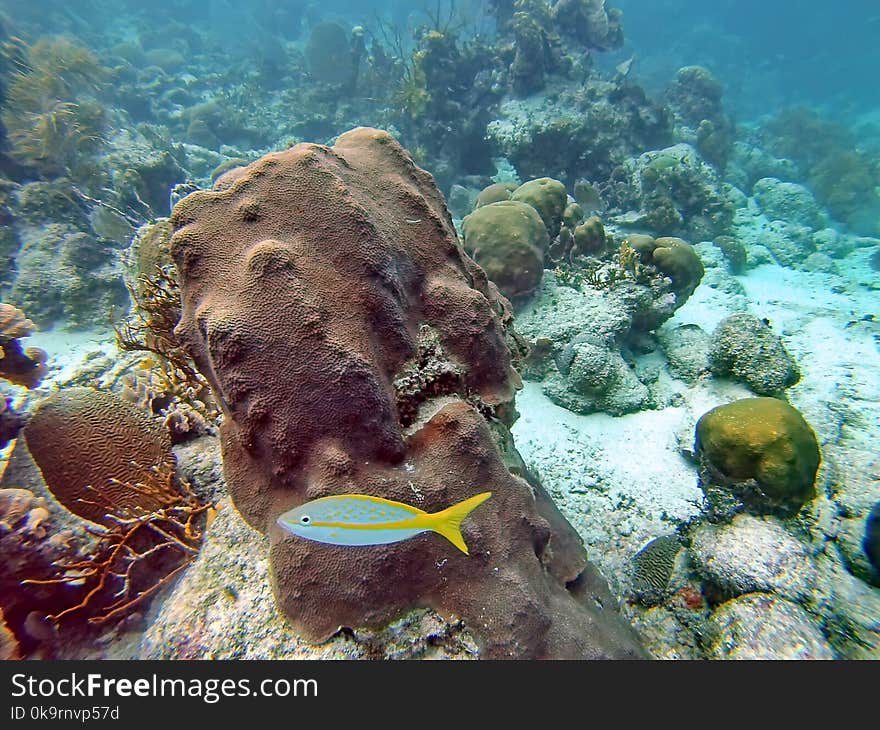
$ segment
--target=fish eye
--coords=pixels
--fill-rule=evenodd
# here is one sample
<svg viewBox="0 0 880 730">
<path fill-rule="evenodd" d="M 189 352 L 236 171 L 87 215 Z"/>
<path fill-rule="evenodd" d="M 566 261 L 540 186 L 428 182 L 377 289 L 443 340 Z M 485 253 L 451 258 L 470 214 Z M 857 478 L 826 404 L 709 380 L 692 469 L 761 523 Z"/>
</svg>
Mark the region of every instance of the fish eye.
<svg viewBox="0 0 880 730">
<path fill-rule="evenodd" d="M 300 521 L 303 524 L 309 524 L 310 522 L 310 518 L 308 515 L 305 515 L 301 516 Z"/>
</svg>

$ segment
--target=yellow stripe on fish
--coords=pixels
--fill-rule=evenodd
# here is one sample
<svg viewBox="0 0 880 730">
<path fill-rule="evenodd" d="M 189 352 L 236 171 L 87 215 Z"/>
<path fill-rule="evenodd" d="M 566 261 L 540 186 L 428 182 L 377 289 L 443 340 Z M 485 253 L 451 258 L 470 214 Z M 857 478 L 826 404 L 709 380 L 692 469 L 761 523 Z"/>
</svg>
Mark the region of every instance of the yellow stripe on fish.
<svg viewBox="0 0 880 730">
<path fill-rule="evenodd" d="M 355 494 L 326 497 L 311 501 L 282 514 L 277 520 L 279 526 L 297 536 L 316 541 L 335 545 L 358 546 L 396 543 L 427 531 L 432 531 L 443 536 L 465 554 L 469 552 L 460 531 L 461 523 L 470 513 L 491 496 L 491 492 L 483 492 L 437 513 L 430 513 L 406 504 L 368 495 Z"/>
</svg>

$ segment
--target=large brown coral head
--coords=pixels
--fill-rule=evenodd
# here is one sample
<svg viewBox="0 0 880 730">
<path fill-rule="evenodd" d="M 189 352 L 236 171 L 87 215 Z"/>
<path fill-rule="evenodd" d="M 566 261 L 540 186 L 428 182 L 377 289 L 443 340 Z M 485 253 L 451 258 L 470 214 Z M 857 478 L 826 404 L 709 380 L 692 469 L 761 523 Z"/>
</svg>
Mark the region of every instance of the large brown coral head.
<svg viewBox="0 0 880 730">
<path fill-rule="evenodd" d="M 581 541 L 541 490 L 510 474 L 491 429 L 505 431 L 514 419 L 513 398 L 520 380 L 511 366 L 509 304 L 463 250 L 435 181 L 386 132 L 362 127 L 341 135 L 333 147 L 305 143 L 265 157 L 240 170 L 218 190 L 193 193 L 174 207 L 172 252 L 179 268 L 183 310 L 176 333 L 225 408 L 220 433 L 225 472 L 233 502 L 250 524 L 269 536 L 273 587 L 281 609 L 304 635 L 323 640 L 345 626 L 381 625 L 418 606 L 462 619 L 480 638 L 484 657 L 618 657 L 642 654 L 620 619 L 574 588 L 589 569 Z M 278 515 L 314 498 L 360 492 L 436 512 L 487 490 L 494 496 L 462 525 L 470 557 L 436 535 L 426 534 L 396 544 L 354 548 L 301 540 L 276 526 Z M 526 208 L 547 238 L 540 217 L 526 204 Z"/>
</svg>

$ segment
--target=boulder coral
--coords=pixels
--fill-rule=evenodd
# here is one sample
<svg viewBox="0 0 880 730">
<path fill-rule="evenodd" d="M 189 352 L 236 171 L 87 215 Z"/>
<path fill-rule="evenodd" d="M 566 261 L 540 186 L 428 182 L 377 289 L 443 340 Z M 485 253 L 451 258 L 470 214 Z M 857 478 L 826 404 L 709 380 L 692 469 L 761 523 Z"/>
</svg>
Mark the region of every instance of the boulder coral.
<svg viewBox="0 0 880 730">
<path fill-rule="evenodd" d="M 173 471 L 175 463 L 169 436 L 159 423 L 134 406 L 112 394 L 87 388 L 70 388 L 54 394 L 40 403 L 24 431 L 27 447 L 56 499 L 71 512 L 86 520 L 109 526 L 108 512 L 127 512 L 140 513 L 158 509 L 163 506 L 137 486 L 152 471 Z"/>
<path fill-rule="evenodd" d="M 550 244 L 547 230 L 539 214 L 534 207 L 524 202 L 509 200 L 481 206 L 465 218 L 462 225 L 465 250 L 484 270 L 489 278 L 507 298 L 515 301 L 532 293 L 540 283 L 544 268 L 544 254 Z"/>
<path fill-rule="evenodd" d="M 511 193 L 510 199 L 530 205 L 537 211 L 545 225 L 551 241 L 559 232 L 567 202 L 567 192 L 564 184 L 551 178 L 545 177 L 525 182 Z"/>
<path fill-rule="evenodd" d="M 696 424 L 695 452 L 701 461 L 701 485 L 712 501 L 715 486 L 731 493 L 751 510 L 760 513 L 777 513 L 783 516 L 791 515 L 815 496 L 815 481 L 820 461 L 820 453 L 816 435 L 798 410 L 776 398 L 762 397 L 741 399 L 715 408 L 703 415 Z"/>
<path fill-rule="evenodd" d="M 55 563 L 56 577 L 33 580 L 36 592 L 47 586 L 67 588 L 67 604 L 51 613 L 55 622 L 69 615 L 88 616 L 88 622 L 99 624 L 124 614 L 147 600 L 196 556 L 202 535 L 201 526 L 207 506 L 199 503 L 187 484 L 177 477 L 169 434 L 163 426 L 117 395 L 88 388 L 71 388 L 54 393 L 40 403 L 23 431 L 26 449 L 41 474 L 54 519 L 98 537 L 88 554 Z"/>
<path fill-rule="evenodd" d="M 184 311 L 177 333 L 214 390 L 225 416 L 220 432 L 225 472 L 233 502 L 249 524 L 269 536 L 272 584 L 280 608 L 308 639 L 325 640 L 344 627 L 380 626 L 418 606 L 460 617 L 479 640 L 483 657 L 641 657 L 642 650 L 609 602 L 607 588 L 587 561 L 580 539 L 538 485 L 531 486 L 506 468 L 493 431 L 505 432 L 514 419 L 513 399 L 519 380 L 511 365 L 509 306 L 477 265 L 463 253 L 437 187 L 387 132 L 360 127 L 340 136 L 333 147 L 305 144 L 268 155 L 237 172 L 224 189 L 192 193 L 174 208 L 172 251 L 180 271 Z M 278 515 L 309 500 L 335 494 L 365 493 L 436 511 L 487 490 L 493 497 L 463 523 L 469 557 L 435 536 L 423 535 L 390 545 L 350 548 L 299 539 L 276 526 Z M 421 393 L 413 422 L 404 427 L 395 382 L 404 373 L 410 396 L 423 338 L 429 334 L 435 344 L 428 348 L 448 359 L 456 375 L 439 393 Z"/>
</svg>

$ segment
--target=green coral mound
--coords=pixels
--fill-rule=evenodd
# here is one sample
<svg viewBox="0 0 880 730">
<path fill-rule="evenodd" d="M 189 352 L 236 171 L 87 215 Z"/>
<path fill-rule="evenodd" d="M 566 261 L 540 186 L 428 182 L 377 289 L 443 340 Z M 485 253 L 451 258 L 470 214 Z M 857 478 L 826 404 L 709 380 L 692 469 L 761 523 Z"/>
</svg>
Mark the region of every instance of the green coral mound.
<svg viewBox="0 0 880 730">
<path fill-rule="evenodd" d="M 699 284 L 705 272 L 702 262 L 694 247 L 682 239 L 675 237 L 661 237 L 656 239 L 644 234 L 631 234 L 626 240 L 639 256 L 642 263 L 651 264 L 670 279 L 680 307 L 691 296 Z"/>
<path fill-rule="evenodd" d="M 508 181 L 494 183 L 484 188 L 477 196 L 475 203 L 475 208 L 477 208 L 497 202 L 509 200 L 513 191 L 519 186 L 516 183 Z"/>
<path fill-rule="evenodd" d="M 511 200 L 522 202 L 532 206 L 539 214 L 551 239 L 555 238 L 558 234 L 560 229 L 564 212 L 568 203 L 566 188 L 562 182 L 548 177 L 544 177 L 525 182 L 510 195 Z"/>
<path fill-rule="evenodd" d="M 704 274 L 704 269 L 701 259 L 692 246 L 680 238 L 670 237 L 662 237 L 655 240 L 655 246 L 652 259 L 657 268 L 669 277 L 672 281 L 674 291 L 682 302 L 689 298 L 699 284 Z"/>
<path fill-rule="evenodd" d="M 701 460 L 701 481 L 704 488 L 714 486 L 730 490 L 749 507 L 761 513 L 792 514 L 815 496 L 814 484 L 820 461 L 820 452 L 815 434 L 798 410 L 778 399 L 766 397 L 742 399 L 714 408 L 702 416 L 697 423 L 695 449 Z"/>
<path fill-rule="evenodd" d="M 478 208 L 463 219 L 464 249 L 485 271 L 489 279 L 496 284 L 501 292 L 511 300 L 518 300 L 533 292 L 540 283 L 543 275 L 544 253 L 549 245 L 549 236 L 541 218 L 533 207 L 522 202 L 512 201 L 501 201 Z"/>
</svg>

